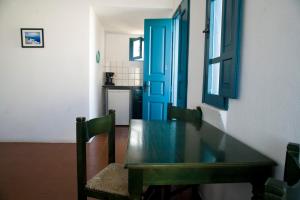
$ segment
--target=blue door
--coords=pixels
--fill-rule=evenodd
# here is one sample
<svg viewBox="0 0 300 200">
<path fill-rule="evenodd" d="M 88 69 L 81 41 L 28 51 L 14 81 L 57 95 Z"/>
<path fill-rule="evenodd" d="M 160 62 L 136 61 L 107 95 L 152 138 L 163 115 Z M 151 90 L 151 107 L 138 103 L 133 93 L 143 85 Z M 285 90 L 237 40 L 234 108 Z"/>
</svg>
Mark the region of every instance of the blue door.
<svg viewBox="0 0 300 200">
<path fill-rule="evenodd" d="M 187 82 L 188 68 L 189 34 L 189 0 L 183 0 L 173 18 L 174 20 L 174 28 L 175 26 L 174 35 L 174 45 L 174 60 L 174 66 L 175 66 L 173 74 L 173 101 L 173 105 L 184 108 L 186 108 L 187 102 Z"/>
<path fill-rule="evenodd" d="M 144 26 L 144 81 L 143 104 L 143 119 L 148 120 L 167 120 L 167 105 L 170 101 L 171 94 L 171 79 L 172 57 L 172 19 L 146 19 Z"/>
</svg>

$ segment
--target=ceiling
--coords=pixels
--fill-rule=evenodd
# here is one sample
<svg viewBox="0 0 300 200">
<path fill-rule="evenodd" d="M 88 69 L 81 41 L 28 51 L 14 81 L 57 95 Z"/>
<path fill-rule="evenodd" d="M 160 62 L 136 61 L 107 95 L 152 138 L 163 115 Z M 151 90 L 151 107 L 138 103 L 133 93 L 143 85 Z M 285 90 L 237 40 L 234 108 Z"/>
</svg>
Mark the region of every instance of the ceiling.
<svg viewBox="0 0 300 200">
<path fill-rule="evenodd" d="M 112 32 L 132 34 L 143 34 L 144 19 L 149 18 L 164 18 L 169 17 L 173 14 L 174 0 L 90 0 L 91 3 L 96 13 L 104 27 L 107 32 Z"/>
</svg>

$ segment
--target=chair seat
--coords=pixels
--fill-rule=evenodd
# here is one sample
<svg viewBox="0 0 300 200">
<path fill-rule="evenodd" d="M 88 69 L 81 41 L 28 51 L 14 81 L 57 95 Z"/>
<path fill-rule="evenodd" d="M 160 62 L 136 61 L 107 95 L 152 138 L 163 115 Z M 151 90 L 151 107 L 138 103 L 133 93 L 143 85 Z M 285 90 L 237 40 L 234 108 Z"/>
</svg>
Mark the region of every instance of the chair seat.
<svg viewBox="0 0 300 200">
<path fill-rule="evenodd" d="M 115 163 L 111 163 L 97 174 L 91 179 L 87 182 L 86 187 L 86 189 L 90 190 L 103 192 L 120 195 L 123 196 L 129 196 L 128 189 L 128 170 L 124 168 L 125 167 L 121 164 Z"/>
</svg>

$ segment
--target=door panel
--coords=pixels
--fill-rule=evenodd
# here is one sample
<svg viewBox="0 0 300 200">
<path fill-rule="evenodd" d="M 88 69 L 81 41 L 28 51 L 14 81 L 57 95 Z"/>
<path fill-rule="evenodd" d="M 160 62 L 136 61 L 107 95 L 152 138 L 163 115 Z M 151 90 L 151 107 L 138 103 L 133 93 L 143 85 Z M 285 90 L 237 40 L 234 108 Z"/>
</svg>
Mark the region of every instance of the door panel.
<svg viewBox="0 0 300 200">
<path fill-rule="evenodd" d="M 149 64 L 150 70 L 150 74 L 158 74 L 162 75 L 164 74 L 165 66 L 165 51 L 166 27 L 161 27 L 157 26 L 159 27 L 150 27 L 150 34 L 149 49 L 151 50 L 151 54 L 149 55 L 150 61 L 150 66 Z"/>
<path fill-rule="evenodd" d="M 157 95 L 163 96 L 164 94 L 164 82 L 162 81 L 151 81 L 150 83 L 149 92 L 150 90 L 150 95 L 154 96 Z"/>
<path fill-rule="evenodd" d="M 162 102 L 149 102 L 149 112 L 150 120 L 162 120 L 164 116 L 164 103 Z"/>
<path fill-rule="evenodd" d="M 172 35 L 172 19 L 146 19 L 144 26 L 145 29 L 144 34 L 144 44 L 145 48 L 144 53 L 144 82 L 143 105 L 143 119 L 150 120 L 166 120 L 167 116 L 167 105 L 170 101 L 171 83 L 171 69 Z"/>
</svg>

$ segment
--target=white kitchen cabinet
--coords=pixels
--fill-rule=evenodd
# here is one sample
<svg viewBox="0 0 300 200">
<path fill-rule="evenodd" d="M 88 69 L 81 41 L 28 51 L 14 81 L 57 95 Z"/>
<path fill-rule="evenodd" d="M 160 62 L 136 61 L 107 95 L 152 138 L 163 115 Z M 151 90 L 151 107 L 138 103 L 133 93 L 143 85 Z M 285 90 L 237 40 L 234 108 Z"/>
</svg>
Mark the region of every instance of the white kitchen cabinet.
<svg viewBox="0 0 300 200">
<path fill-rule="evenodd" d="M 111 109 L 115 110 L 116 114 L 116 125 L 129 125 L 129 121 L 131 113 L 130 112 L 130 90 L 122 90 L 112 89 L 108 89 L 107 94 L 107 107 L 109 111 Z"/>
</svg>

